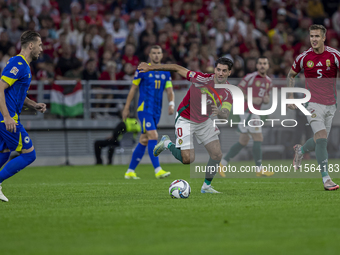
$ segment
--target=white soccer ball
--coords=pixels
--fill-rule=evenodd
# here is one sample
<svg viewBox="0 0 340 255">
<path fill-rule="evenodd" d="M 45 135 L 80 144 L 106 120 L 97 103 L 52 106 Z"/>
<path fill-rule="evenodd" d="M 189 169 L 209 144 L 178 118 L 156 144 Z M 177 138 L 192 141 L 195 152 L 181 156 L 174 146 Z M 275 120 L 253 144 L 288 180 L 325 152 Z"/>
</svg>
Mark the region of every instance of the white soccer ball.
<svg viewBox="0 0 340 255">
<path fill-rule="evenodd" d="M 169 193 L 172 199 L 173 198 L 188 198 L 190 194 L 191 190 L 191 188 L 188 182 L 184 180 L 180 179 L 172 182 L 169 187 Z"/>
</svg>

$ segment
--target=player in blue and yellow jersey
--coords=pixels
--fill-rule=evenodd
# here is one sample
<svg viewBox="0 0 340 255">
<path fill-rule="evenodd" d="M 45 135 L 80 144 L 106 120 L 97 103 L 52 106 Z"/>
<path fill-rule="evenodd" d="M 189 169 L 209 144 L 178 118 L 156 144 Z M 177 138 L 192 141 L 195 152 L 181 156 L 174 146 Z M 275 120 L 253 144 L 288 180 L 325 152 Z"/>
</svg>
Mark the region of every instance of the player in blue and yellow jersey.
<svg viewBox="0 0 340 255">
<path fill-rule="evenodd" d="M 162 107 L 163 92 L 166 88 L 169 104 L 168 112 L 171 116 L 174 112 L 174 96 L 171 79 L 170 72 L 166 71 L 155 71 L 146 73 L 142 73 L 136 71 L 132 86 L 129 93 L 123 112 L 123 121 L 129 116 L 129 108 L 136 92 L 139 88 L 139 98 L 137 112 L 142 128 L 142 132 L 138 144 L 134 150 L 129 168 L 125 174 L 125 179 L 140 179 L 136 176 L 135 169 L 141 160 L 145 152 L 146 145 L 148 148 L 149 155 L 155 170 L 155 175 L 157 179 L 168 177 L 170 173 L 163 170 L 160 165 L 158 157 L 153 156 L 153 150 L 158 141 L 157 125 L 160 119 Z M 161 47 L 156 45 L 151 47 L 149 55 L 152 64 L 159 64 L 163 56 Z"/>
<path fill-rule="evenodd" d="M 24 105 L 27 107 L 37 110 L 41 112 L 45 112 L 47 106 L 43 103 L 37 103 L 27 98 L 27 93 L 30 86 L 31 79 L 30 62 L 37 60 L 42 51 L 42 44 L 40 34 L 34 31 L 25 31 L 21 37 L 21 50 L 20 54 L 11 58 L 8 62 L 2 73 L 0 84 L 0 168 L 8 161 L 11 151 L 17 151 L 21 155 L 11 160 L 10 160 L 0 172 L 0 200 L 7 202 L 8 200 L 2 192 L 2 182 L 15 174 L 30 164 L 36 159 L 36 154 L 31 139 L 20 122 L 19 116 Z"/>
</svg>

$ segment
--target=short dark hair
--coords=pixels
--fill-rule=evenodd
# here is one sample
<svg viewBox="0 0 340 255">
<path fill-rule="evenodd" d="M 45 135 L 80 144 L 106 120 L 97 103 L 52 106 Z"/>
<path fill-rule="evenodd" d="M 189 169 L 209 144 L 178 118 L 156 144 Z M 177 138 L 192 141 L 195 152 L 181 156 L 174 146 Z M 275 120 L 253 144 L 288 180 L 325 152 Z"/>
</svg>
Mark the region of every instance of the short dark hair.
<svg viewBox="0 0 340 255">
<path fill-rule="evenodd" d="M 260 56 L 256 59 L 256 65 L 258 63 L 259 59 L 267 59 L 269 63 L 269 60 L 266 56 L 262 55 Z"/>
<path fill-rule="evenodd" d="M 321 31 L 324 37 L 326 35 L 327 29 L 322 25 L 314 24 L 309 27 L 309 31 L 314 30 L 321 30 Z"/>
<path fill-rule="evenodd" d="M 152 45 L 150 49 L 150 53 L 152 49 L 160 49 L 162 52 L 162 50 L 161 46 L 157 45 Z"/>
<path fill-rule="evenodd" d="M 21 46 L 25 48 L 30 42 L 36 41 L 38 37 L 41 38 L 40 34 L 38 32 L 29 30 L 27 31 L 25 31 L 21 36 Z"/>
<path fill-rule="evenodd" d="M 222 57 L 216 60 L 218 61 L 215 62 L 215 66 L 216 68 L 218 64 L 225 65 L 227 65 L 229 69 L 229 71 L 232 69 L 233 65 L 233 61 L 231 59 L 224 57 Z"/>
</svg>

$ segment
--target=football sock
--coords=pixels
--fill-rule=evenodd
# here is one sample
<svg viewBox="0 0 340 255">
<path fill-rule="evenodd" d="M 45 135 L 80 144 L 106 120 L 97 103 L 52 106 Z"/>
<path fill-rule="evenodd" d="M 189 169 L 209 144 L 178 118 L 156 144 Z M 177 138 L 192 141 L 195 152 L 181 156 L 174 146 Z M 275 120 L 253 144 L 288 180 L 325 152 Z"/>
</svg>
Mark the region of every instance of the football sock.
<svg viewBox="0 0 340 255">
<path fill-rule="evenodd" d="M 129 170 L 135 170 L 135 169 L 141 160 L 144 155 L 146 147 L 140 143 L 138 143 L 138 144 L 134 150 L 133 152 L 131 161 L 129 166 Z"/>
<path fill-rule="evenodd" d="M 208 185 L 210 185 L 214 177 L 217 172 L 217 168 L 219 165 L 220 161 L 212 160 L 210 156 L 206 169 L 205 177 L 205 181 L 204 182 Z M 210 169 L 213 169 L 213 171 L 208 171 L 209 167 L 210 166 L 215 167 Z"/>
<path fill-rule="evenodd" d="M 4 153 L 0 153 L 0 168 L 6 163 L 10 156 L 10 152 L 6 152 Z"/>
<path fill-rule="evenodd" d="M 310 152 L 316 150 L 316 144 L 313 137 L 309 139 L 308 139 L 305 144 L 301 147 L 301 153 L 304 154 L 308 152 Z"/>
<path fill-rule="evenodd" d="M 149 140 L 148 143 L 148 151 L 150 159 L 154 168 L 155 169 L 159 167 L 160 167 L 159 158 L 160 157 L 156 157 L 153 155 L 153 151 L 157 143 L 157 140 Z"/>
<path fill-rule="evenodd" d="M 0 183 L 9 178 L 20 171 L 21 170 L 32 163 L 36 158 L 36 153 L 34 149 L 32 152 L 27 153 L 23 153 L 17 157 L 9 161 L 4 168 L 0 172 Z"/>
<path fill-rule="evenodd" d="M 328 162 L 327 143 L 327 139 L 323 138 L 316 140 L 316 145 L 315 149 L 316 157 L 320 170 L 322 177 L 328 176 Z"/>
<path fill-rule="evenodd" d="M 245 146 L 244 146 L 238 142 L 236 143 L 232 146 L 227 154 L 224 158 L 227 162 L 229 162 L 231 158 L 235 157 Z"/>
<path fill-rule="evenodd" d="M 176 148 L 175 143 L 174 145 L 171 141 L 168 146 L 168 148 L 171 152 L 174 157 L 178 160 L 183 163 L 182 155 L 181 154 L 181 150 L 180 148 Z"/>
<path fill-rule="evenodd" d="M 255 141 L 254 140 L 252 149 L 253 153 L 253 157 L 258 170 L 258 171 L 262 170 L 260 168 L 262 164 L 262 142 L 258 141 Z"/>
</svg>

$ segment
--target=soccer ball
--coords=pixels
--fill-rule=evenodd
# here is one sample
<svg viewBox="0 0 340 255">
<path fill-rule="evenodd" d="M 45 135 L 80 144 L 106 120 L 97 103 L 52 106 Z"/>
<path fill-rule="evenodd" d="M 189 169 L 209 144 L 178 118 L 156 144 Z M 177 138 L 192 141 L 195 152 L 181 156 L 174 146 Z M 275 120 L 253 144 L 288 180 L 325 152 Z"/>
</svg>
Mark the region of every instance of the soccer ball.
<svg viewBox="0 0 340 255">
<path fill-rule="evenodd" d="M 188 198 L 190 194 L 191 190 L 189 183 L 187 181 L 180 179 L 172 182 L 169 187 L 169 193 L 172 199 L 173 198 Z"/>
</svg>

